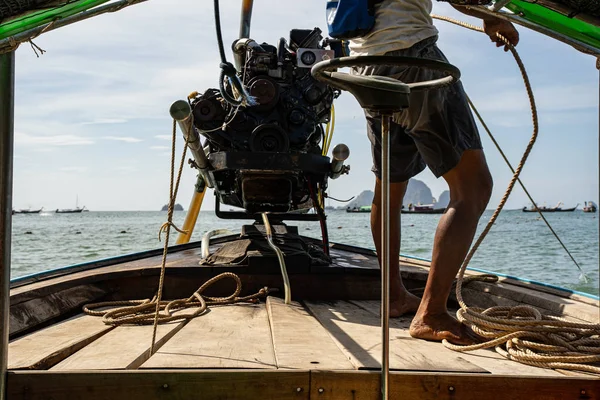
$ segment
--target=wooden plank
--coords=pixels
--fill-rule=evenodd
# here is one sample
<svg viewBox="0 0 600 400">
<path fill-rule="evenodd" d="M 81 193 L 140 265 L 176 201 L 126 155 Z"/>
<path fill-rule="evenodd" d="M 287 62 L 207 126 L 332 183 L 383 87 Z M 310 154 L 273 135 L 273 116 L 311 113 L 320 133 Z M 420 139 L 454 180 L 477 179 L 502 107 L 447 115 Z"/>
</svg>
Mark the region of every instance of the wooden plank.
<svg viewBox="0 0 600 400">
<path fill-rule="evenodd" d="M 350 370 L 354 369 L 353 365 L 338 347 L 329 334 L 320 324 L 303 306 L 296 302 L 286 306 L 283 300 L 275 297 L 268 297 L 267 306 L 273 339 L 276 360 L 278 368 L 309 369 Z"/>
<path fill-rule="evenodd" d="M 478 290 L 484 293 L 489 293 L 536 307 L 543 309 L 549 310 L 557 315 L 563 315 L 583 319 L 591 323 L 598 323 L 600 320 L 599 307 L 588 304 L 582 303 L 570 298 L 566 298 L 538 291 L 533 288 L 526 288 L 504 283 L 488 284 L 480 282 L 470 282 L 469 289 Z"/>
<path fill-rule="evenodd" d="M 11 297 L 10 317 L 10 335 L 12 336 L 33 329 L 35 326 L 64 315 L 73 315 L 73 310 L 80 310 L 83 305 L 97 301 L 105 296 L 112 290 L 96 285 L 81 285 L 62 290 L 14 305 Z"/>
<path fill-rule="evenodd" d="M 598 399 L 600 394 L 600 380 L 580 378 L 525 377 L 479 374 L 400 373 L 394 372 L 390 374 L 390 399 L 415 400 L 457 399 L 466 400 L 496 400 L 517 399 L 540 400 L 590 399 Z M 322 400 L 345 399 L 377 400 L 381 398 L 379 373 L 367 371 L 345 372 L 311 371 L 311 389 L 310 398 Z"/>
<path fill-rule="evenodd" d="M 378 316 L 354 304 L 343 301 L 338 301 L 333 303 L 313 302 L 307 302 L 307 306 L 338 343 L 358 369 L 381 369 L 381 335 L 380 320 Z M 461 355 L 447 349 L 440 343 L 429 342 L 410 337 L 408 330 L 410 319 L 391 319 L 390 326 L 390 369 L 399 370 L 430 371 L 445 371 L 487 373 L 486 370 L 463 359 Z"/>
<path fill-rule="evenodd" d="M 264 303 L 259 304 L 239 304 L 216 307 L 211 307 L 209 312 L 202 316 L 192 320 L 147 361 L 140 368 L 259 368 L 272 369 L 276 367 L 267 311 Z"/>
<path fill-rule="evenodd" d="M 506 375 L 541 376 L 563 376 L 559 372 L 549 369 L 540 368 L 518 363 L 518 362 L 505 359 L 493 349 L 482 349 L 474 351 L 455 353 L 465 360 L 486 370 L 493 374 Z M 367 310 L 375 315 L 379 315 L 380 301 L 350 301 L 353 303 Z M 410 326 L 412 316 L 390 319 L 390 327 L 395 327 L 400 328 Z M 444 346 L 445 351 L 453 351 L 446 349 Z"/>
<path fill-rule="evenodd" d="M 119 326 L 84 348 L 62 361 L 51 369 L 55 371 L 100 369 L 104 370 L 115 369 L 133 369 L 137 368 L 150 357 L 150 352 L 153 330 L 153 325 L 125 325 Z M 156 337 L 155 349 L 159 348 L 185 325 L 187 321 L 176 321 L 171 323 L 158 325 Z M 188 310 L 182 312 L 192 312 Z"/>
<path fill-rule="evenodd" d="M 13 341 L 9 344 L 8 369 L 47 369 L 64 359 L 98 338 L 113 328 L 104 324 L 100 317 L 95 317 L 82 314 L 78 316 L 36 332 Z"/>
<path fill-rule="evenodd" d="M 220 371 L 156 371 L 127 370 L 125 371 L 63 372 L 39 371 L 19 371 L 9 373 L 7 387 L 7 398 L 13 400 L 45 400 L 50 399 L 73 400 L 157 400 L 161 399 L 244 400 L 266 399 L 289 400 L 308 400 L 310 391 L 309 371 L 252 370 Z"/>
</svg>

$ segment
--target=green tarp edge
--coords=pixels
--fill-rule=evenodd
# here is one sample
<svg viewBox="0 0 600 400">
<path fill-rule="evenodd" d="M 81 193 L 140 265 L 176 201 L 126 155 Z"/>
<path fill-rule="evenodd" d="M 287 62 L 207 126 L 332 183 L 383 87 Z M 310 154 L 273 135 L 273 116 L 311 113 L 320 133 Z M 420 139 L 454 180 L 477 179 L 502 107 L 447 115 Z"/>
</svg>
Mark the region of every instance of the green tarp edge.
<svg viewBox="0 0 600 400">
<path fill-rule="evenodd" d="M 0 40 L 28 30 L 40 26 L 44 25 L 58 18 L 65 18 L 95 7 L 104 3 L 106 3 L 111 0 L 81 0 L 61 6 L 36 12 L 0 24 Z"/>
<path fill-rule="evenodd" d="M 527 20 L 533 22 L 569 37 L 594 47 L 600 51 L 600 27 L 573 18 L 569 18 L 559 13 L 539 5 L 519 0 L 514 0 L 506 6 L 509 10 Z"/>
<path fill-rule="evenodd" d="M 507 5 L 508 9 L 527 20 L 594 47 L 600 51 L 600 27 L 575 19 L 570 18 L 539 5 L 526 2 L 522 0 L 513 0 Z M 79 0 L 59 7 L 37 12 L 0 24 L 0 40 L 39 26 L 46 24 L 58 18 L 65 18 L 106 3 L 111 0 Z"/>
</svg>

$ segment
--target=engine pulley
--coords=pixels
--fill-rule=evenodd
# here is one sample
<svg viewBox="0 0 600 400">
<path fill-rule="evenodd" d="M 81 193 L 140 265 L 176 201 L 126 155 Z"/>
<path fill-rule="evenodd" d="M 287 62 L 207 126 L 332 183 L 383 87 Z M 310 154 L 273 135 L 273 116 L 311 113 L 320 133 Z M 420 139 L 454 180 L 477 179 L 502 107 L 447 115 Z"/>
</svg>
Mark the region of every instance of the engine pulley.
<svg viewBox="0 0 600 400">
<path fill-rule="evenodd" d="M 277 83 L 267 77 L 258 77 L 251 80 L 248 85 L 250 95 L 254 97 L 258 103 L 254 108 L 261 111 L 267 111 L 276 106 L 279 99 L 279 89 Z"/>
<path fill-rule="evenodd" d="M 263 124 L 254 129 L 250 138 L 250 147 L 252 151 L 261 152 L 287 152 L 289 149 L 289 139 L 287 133 L 279 125 L 273 124 Z"/>
</svg>

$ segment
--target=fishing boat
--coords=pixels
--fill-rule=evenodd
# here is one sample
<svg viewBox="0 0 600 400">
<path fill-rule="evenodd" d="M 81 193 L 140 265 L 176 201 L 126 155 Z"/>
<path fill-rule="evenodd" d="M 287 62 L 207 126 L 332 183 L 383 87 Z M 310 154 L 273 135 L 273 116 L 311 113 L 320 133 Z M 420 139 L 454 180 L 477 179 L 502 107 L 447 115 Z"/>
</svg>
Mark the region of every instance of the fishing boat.
<svg viewBox="0 0 600 400">
<path fill-rule="evenodd" d="M 80 207 L 78 205 L 78 196 L 76 199 L 76 204 L 75 208 L 69 209 L 57 209 L 56 208 L 55 213 L 62 214 L 66 214 L 81 213 L 84 211 L 89 211 L 84 207 L 86 206 Z"/>
<path fill-rule="evenodd" d="M 401 213 L 406 214 L 443 214 L 446 212 L 446 208 L 434 208 L 434 204 L 430 204 L 424 205 L 419 204 L 417 205 L 409 204 L 406 210 L 403 205 Z"/>
<path fill-rule="evenodd" d="M 202 251 L 200 242 L 170 247 L 164 285 L 169 299 L 188 298 L 200 285 L 222 273 L 234 272 L 242 282 L 241 296 L 252 295 L 267 286 L 270 291 L 257 302 L 211 307 L 209 312 L 195 319 L 174 322 L 158 326 L 155 354 L 150 354 L 152 326 L 114 326 L 103 324 L 102 317 L 82 314 L 82 306 L 91 303 L 152 298 L 160 272 L 162 249 L 93 262 L 13 280 L 11 284 L 10 331 L 7 395 L 9 399 L 40 398 L 51 393 L 53 398 L 138 398 L 142 399 L 185 398 L 201 392 L 203 398 L 272 399 L 378 399 L 381 355 L 379 315 L 380 271 L 374 251 L 333 243 L 329 251 L 333 261 L 330 265 L 315 265 L 297 256 L 286 259 L 293 301 L 287 306 L 283 298 L 284 287 L 276 256 L 269 254 L 249 256 L 246 264 L 198 266 Z M 495 399 L 531 398 L 540 399 L 597 398 L 600 380 L 582 373 L 538 368 L 507 360 L 491 349 L 458 354 L 437 343 L 413 339 L 407 334 L 411 317 L 390 320 L 391 344 L 391 398 L 479 398 L 485 396 Z M 468 304 L 485 308 L 496 305 L 534 305 L 537 309 L 577 321 L 598 322 L 598 299 L 592 296 L 502 275 L 497 283 L 471 282 L 462 290 Z M 425 284 L 429 263 L 416 258 L 401 258 L 402 279 L 416 294 Z M 224 247 L 237 248 L 247 239 L 236 235 L 210 240 L 210 254 L 225 253 Z M 219 282 L 204 293 L 211 296 L 230 296 L 236 283 Z M 304 242 L 319 246 L 320 241 L 303 238 Z"/>
<path fill-rule="evenodd" d="M 25 209 L 13 210 L 13 214 L 38 214 L 43 210 L 43 206 L 42 208 L 35 210 L 30 209 Z"/>
<path fill-rule="evenodd" d="M 175 399 L 199 397 L 209 399 L 365 399 L 390 398 L 507 399 L 592 399 L 600 397 L 600 378 L 588 373 L 569 370 L 569 362 L 551 369 L 534 366 L 536 361 L 513 362 L 512 350 L 524 344 L 517 338 L 509 341 L 509 357 L 490 349 L 459 353 L 437 343 L 414 339 L 408 333 L 410 318 L 387 319 L 389 296 L 386 291 L 387 261 L 380 267 L 374 251 L 330 242 L 321 206 L 327 179 L 346 173 L 344 149 L 335 148 L 330 160 L 327 152 L 286 155 L 289 146 L 276 125 L 254 130 L 250 139 L 235 145 L 253 147 L 251 152 L 224 151 L 218 137 L 206 149 L 199 144 L 198 133 L 222 132 L 229 120 L 212 120 L 240 108 L 231 104 L 240 99 L 224 88 L 219 95 L 232 97 L 225 111 L 215 89 L 172 104 L 171 115 L 178 121 L 200 177 L 176 245 L 48 271 L 10 281 L 10 233 L 15 43 L 102 13 L 119 10 L 142 1 L 121 0 L 98 6 L 99 2 L 70 1 L 64 15 L 36 13 L 36 24 L 0 40 L 0 49 L 11 50 L 0 56 L 0 197 L 2 203 L 0 261 L 0 299 L 3 319 L 0 328 L 0 399 Z M 492 276 L 471 268 L 456 283 L 461 285 L 449 307 L 458 308 L 463 300 L 476 309 L 497 306 L 531 307 L 554 321 L 559 317 L 593 331 L 599 322 L 599 297 L 499 274 Z M 576 19 L 541 19 L 535 17 L 550 10 L 542 4 L 517 1 L 497 1 L 492 8 L 480 10 L 512 20 L 600 56 L 597 25 L 586 22 L 593 31 L 589 37 L 564 28 L 553 29 L 553 23 L 570 27 Z M 207 187 L 223 187 L 214 207 L 218 217 L 253 221 L 238 234 L 213 239 L 207 233 L 201 242 L 189 242 Z M 248 39 L 252 1 L 244 0 L 240 38 L 234 45 L 237 68 L 255 65 L 245 58 L 264 47 Z M 430 261 L 402 256 L 400 270 L 407 288 L 418 294 L 426 282 Z M 319 47 L 301 48 L 283 40 L 274 56 L 283 64 L 298 56 L 303 63 L 313 64 L 315 53 L 332 58 Z M 289 222 L 297 220 L 319 222 L 323 232 L 321 240 L 300 236 Z M 274 89 L 271 80 L 256 85 L 263 109 L 272 110 Z M 316 214 L 288 214 L 289 206 L 310 198 L 316 206 Z M 297 41 L 310 44 L 319 33 L 311 30 L 295 32 Z M 323 85 L 319 101 L 331 103 L 335 92 Z M 405 100 L 409 91 L 392 90 L 389 94 Z M 245 211 L 221 211 L 220 204 L 237 207 Z M 224 63 L 231 85 L 239 83 Z M 168 236 L 173 223 L 170 218 L 163 231 Z M 191 116 L 198 103 L 202 115 Z M 170 198 L 169 219 L 176 198 Z M 323 147 L 330 140 L 328 126 Z M 243 97 L 244 86 L 235 91 Z M 515 13 L 501 11 L 504 5 Z M 349 78 L 331 74 L 343 81 Z"/>
<path fill-rule="evenodd" d="M 75 209 L 57 209 L 56 208 L 55 213 L 63 214 L 80 213 L 84 211 L 85 210 L 85 206 L 80 208 L 79 207 L 73 208 Z"/>
<path fill-rule="evenodd" d="M 592 201 L 586 201 L 583 208 L 583 212 L 591 213 L 595 213 L 597 210 L 597 205 Z"/>
<path fill-rule="evenodd" d="M 371 211 L 371 206 L 363 206 L 359 207 L 348 207 L 346 208 L 346 212 L 351 213 L 370 213 Z"/>
<path fill-rule="evenodd" d="M 559 202 L 555 207 L 538 206 L 534 206 L 530 208 L 524 207 L 523 207 L 522 211 L 525 212 L 572 212 L 576 210 L 578 206 L 577 204 L 575 207 L 567 208 L 562 208 L 563 203 Z"/>
</svg>

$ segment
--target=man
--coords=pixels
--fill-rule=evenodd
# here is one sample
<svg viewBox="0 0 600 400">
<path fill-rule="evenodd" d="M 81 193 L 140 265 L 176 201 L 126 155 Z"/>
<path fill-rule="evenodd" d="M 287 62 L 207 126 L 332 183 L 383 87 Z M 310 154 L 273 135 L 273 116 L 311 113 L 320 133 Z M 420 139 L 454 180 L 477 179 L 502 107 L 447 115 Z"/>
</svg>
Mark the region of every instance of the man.
<svg viewBox="0 0 600 400">
<path fill-rule="evenodd" d="M 492 191 L 492 178 L 487 166 L 478 132 L 460 82 L 447 88 L 411 94 L 409 109 L 395 116 L 391 125 L 390 170 L 390 225 L 391 229 L 390 316 L 397 317 L 407 313 L 416 313 L 410 327 L 410 333 L 413 337 L 431 340 L 447 339 L 456 344 L 470 344 L 477 336 L 448 313 L 446 306 L 452 283 L 471 245 L 479 219 L 486 207 Z M 402 203 L 409 179 L 422 171 L 427 165 L 437 177 L 443 177 L 449 185 L 450 201 L 446 213 L 441 217 L 435 236 L 430 271 L 422 300 L 407 291 L 399 274 L 400 218 Z M 419 57 L 447 61 L 436 45 L 438 30 L 434 27 L 430 14 L 432 7 L 431 0 L 383 0 L 376 8 L 376 25 L 366 36 L 354 40 L 349 44 L 353 55 L 389 55 Z M 366 112 L 368 135 L 372 145 L 376 183 L 371 215 L 371 228 L 378 255 L 381 247 L 381 122 L 378 116 Z M 360 74 L 391 76 L 408 83 L 439 78 L 439 73 L 415 67 L 409 68 L 381 66 L 355 69 Z M 495 33 L 503 35 L 515 46 L 520 37 L 511 23 L 457 6 L 456 9 L 468 15 L 482 18 L 486 33 L 497 46 L 503 45 Z"/>
</svg>

